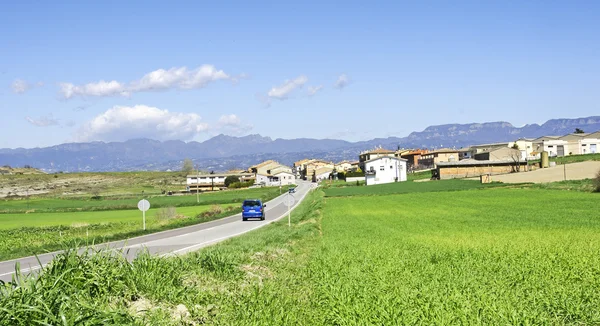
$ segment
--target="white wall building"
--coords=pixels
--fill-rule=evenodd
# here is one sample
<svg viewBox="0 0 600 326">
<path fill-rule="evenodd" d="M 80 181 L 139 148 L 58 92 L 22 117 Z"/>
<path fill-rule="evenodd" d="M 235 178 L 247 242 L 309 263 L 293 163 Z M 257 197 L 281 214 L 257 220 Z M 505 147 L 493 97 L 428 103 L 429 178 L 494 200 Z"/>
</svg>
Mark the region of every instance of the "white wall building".
<svg viewBox="0 0 600 326">
<path fill-rule="evenodd" d="M 378 157 L 365 162 L 365 181 L 366 185 L 372 185 L 389 183 L 407 180 L 407 160 L 405 159 L 394 157 Z"/>
<path fill-rule="evenodd" d="M 235 176 L 239 178 L 241 182 L 245 182 L 254 179 L 254 175 L 251 173 L 245 173 L 231 174 L 210 174 L 188 175 L 187 178 L 187 186 L 188 190 L 195 190 L 199 188 L 206 188 L 214 186 L 216 188 L 223 187 L 225 183 L 225 179 L 229 176 Z"/>
</svg>

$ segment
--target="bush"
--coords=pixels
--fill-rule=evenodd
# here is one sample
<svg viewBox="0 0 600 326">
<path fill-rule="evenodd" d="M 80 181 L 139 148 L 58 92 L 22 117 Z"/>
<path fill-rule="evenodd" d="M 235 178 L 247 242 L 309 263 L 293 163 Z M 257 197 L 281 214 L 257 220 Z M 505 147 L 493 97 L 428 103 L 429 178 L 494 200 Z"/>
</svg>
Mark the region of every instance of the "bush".
<svg viewBox="0 0 600 326">
<path fill-rule="evenodd" d="M 246 188 L 252 186 L 254 183 L 254 181 L 249 181 L 245 182 L 235 182 L 229 185 L 228 188 L 235 189 L 242 188 Z"/>
<path fill-rule="evenodd" d="M 156 214 L 157 219 L 160 221 L 168 220 L 176 217 L 177 216 L 176 209 L 175 207 L 169 207 L 165 208 L 161 208 Z"/>
<path fill-rule="evenodd" d="M 240 183 L 240 179 L 236 176 L 229 176 L 225 178 L 224 183 L 226 187 L 229 187 L 231 184 L 236 183 Z"/>
<path fill-rule="evenodd" d="M 338 172 L 337 176 L 338 180 L 346 180 L 346 173 L 344 172 Z"/>
<path fill-rule="evenodd" d="M 594 187 L 595 192 L 600 192 L 600 169 L 596 174 L 596 175 L 593 181 Z"/>
<path fill-rule="evenodd" d="M 345 177 L 347 178 L 354 177 L 364 177 L 365 175 L 365 173 L 361 171 L 356 171 L 354 172 L 350 172 L 346 173 Z"/>
</svg>

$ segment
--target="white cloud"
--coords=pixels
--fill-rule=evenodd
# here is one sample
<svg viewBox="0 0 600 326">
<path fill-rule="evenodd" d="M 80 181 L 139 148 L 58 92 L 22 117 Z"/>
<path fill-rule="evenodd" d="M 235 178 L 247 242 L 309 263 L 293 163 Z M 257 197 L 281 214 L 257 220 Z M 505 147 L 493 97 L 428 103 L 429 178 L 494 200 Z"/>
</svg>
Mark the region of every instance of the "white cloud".
<svg viewBox="0 0 600 326">
<path fill-rule="evenodd" d="M 95 83 L 89 83 L 81 86 L 77 86 L 71 83 L 61 83 L 60 86 L 61 90 L 60 91 L 65 99 L 71 98 L 75 96 L 113 96 L 117 95 L 128 96 L 128 92 L 126 90 L 124 85 L 116 81 L 112 81 L 108 82 L 102 80 Z"/>
<path fill-rule="evenodd" d="M 14 93 L 21 94 L 35 87 L 40 87 L 44 86 L 44 82 L 38 82 L 34 84 L 28 83 L 27 81 L 20 79 L 16 79 L 11 85 L 11 87 Z"/>
<path fill-rule="evenodd" d="M 201 121 L 201 117 L 197 114 L 193 113 L 181 113 L 171 112 L 157 108 L 143 105 L 137 105 L 132 107 L 116 106 L 97 116 L 90 121 L 84 124 L 75 134 L 76 141 L 90 141 L 94 140 L 115 141 L 122 141 L 137 138 L 147 138 L 159 140 L 188 140 L 199 134 L 208 130 L 209 128 L 208 124 Z"/>
<path fill-rule="evenodd" d="M 234 114 L 230 114 L 228 115 L 223 115 L 219 118 L 218 123 L 221 125 L 233 125 L 235 126 L 240 124 L 241 122 L 240 118 Z"/>
<path fill-rule="evenodd" d="M 292 80 L 286 80 L 282 85 L 275 87 L 271 88 L 267 95 L 269 99 L 275 99 L 284 100 L 288 98 L 289 94 L 298 88 L 303 86 L 308 80 L 307 76 L 302 75 Z"/>
<path fill-rule="evenodd" d="M 334 85 L 335 88 L 341 89 L 345 87 L 350 83 L 350 79 L 349 78 L 346 74 L 343 74 L 339 76 L 335 84 Z"/>
<path fill-rule="evenodd" d="M 235 135 L 241 135 L 246 133 L 253 129 L 253 125 L 249 124 L 243 124 L 241 120 L 237 115 L 233 114 L 227 115 L 222 115 L 219 119 L 215 129 L 217 132 Z"/>
<path fill-rule="evenodd" d="M 311 96 L 315 95 L 315 94 L 323 89 L 323 86 L 321 85 L 317 86 L 309 86 L 307 90 L 308 91 L 308 95 Z"/>
<path fill-rule="evenodd" d="M 186 89 L 196 89 L 205 87 L 212 82 L 220 80 L 229 80 L 236 82 L 245 75 L 231 77 L 222 70 L 217 70 L 213 65 L 203 65 L 195 69 L 190 70 L 186 67 L 175 67 L 167 70 L 163 69 L 159 69 L 151 72 L 145 75 L 139 80 L 135 80 L 127 84 L 114 81 L 108 82 L 102 81 L 79 86 L 69 83 L 64 83 L 60 84 L 61 89 L 60 92 L 66 100 L 75 96 L 114 96 L 119 95 L 128 96 L 132 93 L 139 92 L 161 90 L 165 90 L 173 88 Z"/>
<path fill-rule="evenodd" d="M 28 116 L 24 118 L 33 125 L 39 127 L 45 127 L 57 125 L 59 124 L 58 120 L 54 119 L 51 113 L 48 116 L 40 117 L 36 119 Z"/>
</svg>

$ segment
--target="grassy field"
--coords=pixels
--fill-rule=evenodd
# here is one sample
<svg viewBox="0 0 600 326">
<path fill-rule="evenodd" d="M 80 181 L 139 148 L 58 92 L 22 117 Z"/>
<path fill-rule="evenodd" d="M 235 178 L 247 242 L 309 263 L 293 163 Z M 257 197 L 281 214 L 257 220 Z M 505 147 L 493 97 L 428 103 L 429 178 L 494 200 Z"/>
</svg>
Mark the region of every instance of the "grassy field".
<svg viewBox="0 0 600 326">
<path fill-rule="evenodd" d="M 324 190 L 327 197 L 340 197 L 345 196 L 368 195 L 376 196 L 380 195 L 422 192 L 449 191 L 454 191 L 505 186 L 502 184 L 496 183 L 486 184 L 482 184 L 478 181 L 472 180 L 455 180 L 442 180 L 422 182 L 401 182 L 370 186 L 331 187 Z"/>
<path fill-rule="evenodd" d="M 87 211 L 114 210 L 137 209 L 137 203 L 142 199 L 142 195 L 132 195 L 128 195 L 109 197 L 103 197 L 98 200 L 89 197 L 77 198 L 58 198 L 8 199 L 0 200 L 0 213 L 24 213 L 28 211 L 37 213 L 44 212 L 68 212 Z M 193 194 L 173 196 L 152 196 L 147 198 L 151 203 L 152 207 L 179 207 L 199 205 L 218 204 L 237 203 L 246 198 L 263 198 L 270 199 L 276 197 L 280 191 L 278 187 L 261 188 L 237 190 L 231 190 L 219 192 L 201 193 L 198 197 L 200 203 L 197 203 L 197 196 Z"/>
<path fill-rule="evenodd" d="M 600 153 L 595 153 L 593 154 L 575 155 L 571 155 L 559 157 L 550 157 L 549 160 L 550 161 L 556 162 L 558 164 L 575 163 L 577 162 L 590 161 L 599 161 L 600 159 Z M 538 163 L 540 162 L 539 158 L 538 160 L 533 160 L 529 162 L 531 163 Z"/>
<path fill-rule="evenodd" d="M 5 212 L 0 215 L 0 260 L 10 259 L 62 249 L 72 243 L 99 243 L 108 241 L 119 240 L 150 233 L 204 222 L 232 215 L 240 211 L 241 202 L 247 198 L 260 198 L 267 202 L 281 194 L 277 187 L 226 191 L 200 194 L 200 205 L 196 201 L 196 196 L 161 196 L 148 198 L 153 208 L 147 214 L 147 231 L 142 231 L 142 214 L 137 208 L 138 198 L 91 200 L 59 199 L 39 198 L 30 200 L 29 207 L 33 213 L 26 213 L 26 203 L 22 200 L 6 200 L 1 202 L 0 211 Z M 209 211 L 203 216 L 198 216 Z"/>
<path fill-rule="evenodd" d="M 143 255 L 129 265 L 118 254 L 78 255 L 73 252 L 63 255 L 37 280 L 19 280 L 17 285 L 4 285 L 0 297 L 0 325 L 29 324 L 36 320 L 52 324 L 74 324 L 84 320 L 90 324 L 165 325 L 197 324 L 288 325 L 424 324 L 428 325 L 571 324 L 600 324 L 600 220 L 595 203 L 600 199 L 596 193 L 540 189 L 496 188 L 444 191 L 428 187 L 429 191 L 372 196 L 367 194 L 339 197 L 325 197 L 322 191 L 313 192 L 292 215 L 292 228 L 281 222 L 183 257 L 160 259 Z"/>
<path fill-rule="evenodd" d="M 142 219 L 142 213 L 138 210 L 116 210 L 112 211 L 75 212 L 67 213 L 48 213 L 26 214 L 0 214 L 0 230 L 12 229 L 24 227 L 28 228 L 54 226 L 69 226 L 80 227 L 90 224 L 128 223 L 130 222 L 141 223 Z M 181 207 L 175 208 L 176 214 L 181 216 L 194 217 L 210 209 L 213 205 L 199 205 L 201 206 Z M 147 222 L 152 223 L 158 220 L 158 216 L 162 209 L 160 208 L 152 208 L 146 214 Z M 230 207 L 237 207 L 241 205 L 240 203 L 234 203 L 230 204 L 221 204 L 220 206 L 226 209 Z"/>
</svg>

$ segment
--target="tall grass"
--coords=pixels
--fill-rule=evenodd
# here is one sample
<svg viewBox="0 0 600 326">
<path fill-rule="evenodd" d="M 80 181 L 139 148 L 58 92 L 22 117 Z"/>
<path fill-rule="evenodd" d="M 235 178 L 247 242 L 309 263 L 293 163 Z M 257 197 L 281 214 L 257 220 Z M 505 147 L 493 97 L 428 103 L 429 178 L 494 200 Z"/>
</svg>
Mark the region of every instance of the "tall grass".
<svg viewBox="0 0 600 326">
<path fill-rule="evenodd" d="M 532 325 L 545 324 L 594 325 L 600 323 L 600 255 L 600 217 L 594 204 L 598 193 L 550 191 L 544 189 L 488 188 L 477 190 L 325 198 L 321 190 L 311 193 L 292 215 L 292 228 L 282 221 L 186 256 L 162 259 L 143 254 L 129 264 L 118 254 L 101 253 L 96 255 L 78 254 L 72 250 L 64 254 L 38 278 L 24 278 L 3 286 L 0 298 L 0 325 L 43 324 L 198 325 L 395 325 L 400 324 L 441 325 Z"/>
</svg>

